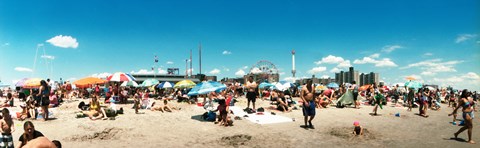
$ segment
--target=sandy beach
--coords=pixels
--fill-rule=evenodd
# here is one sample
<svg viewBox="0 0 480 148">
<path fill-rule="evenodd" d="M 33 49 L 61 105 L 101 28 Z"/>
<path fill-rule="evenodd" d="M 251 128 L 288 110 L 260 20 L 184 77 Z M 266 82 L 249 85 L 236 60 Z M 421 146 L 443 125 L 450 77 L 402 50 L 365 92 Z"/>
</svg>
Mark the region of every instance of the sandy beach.
<svg viewBox="0 0 480 148">
<path fill-rule="evenodd" d="M 304 123 L 301 109 L 286 113 L 274 111 L 277 115 L 294 118 L 294 122 L 260 125 L 245 119 L 235 121 L 233 127 L 222 127 L 210 122 L 201 121 L 200 115 L 204 113 L 204 109 L 193 105 L 174 103 L 174 106 L 181 107 L 181 110 L 170 113 L 155 112 L 148 110 L 140 110 L 145 114 L 135 114 L 130 104 L 118 106 L 125 108 L 125 114 L 117 116 L 115 120 L 106 120 L 92 121 L 87 118 L 76 118 L 75 114 L 79 101 L 73 101 L 62 105 L 54 110 L 56 119 L 47 122 L 33 121 L 35 128 L 52 140 L 60 140 L 63 146 L 68 148 L 85 147 L 130 147 L 134 146 L 149 147 L 473 147 L 477 146 L 461 141 L 467 139 L 466 132 L 462 133 L 459 140 L 452 139 L 454 134 L 460 127 L 450 124 L 452 118 L 446 115 L 452 111 L 444 105 L 441 111 L 429 111 L 430 117 L 424 118 L 414 114 L 419 110 L 414 108 L 414 112 L 407 112 L 405 108 L 393 107 L 389 104 L 383 110 L 379 110 L 379 116 L 370 116 L 373 106 L 362 106 L 361 109 L 345 108 L 341 109 L 333 107 L 326 109 L 317 109 L 317 115 L 313 122 L 316 129 L 305 129 L 298 127 Z M 353 121 L 360 121 L 360 125 L 366 129 L 364 136 L 355 137 L 350 134 L 353 127 Z M 13 134 L 15 146 L 19 145 L 18 138 L 23 131 L 23 121 L 14 120 L 16 129 Z M 480 120 L 475 118 L 473 131 L 474 141 L 479 141 L 480 130 L 477 126 Z M 236 106 L 246 108 L 246 98 L 239 98 Z M 268 101 L 257 100 L 258 106 L 266 108 L 270 106 Z M 394 113 L 400 113 L 400 117 L 396 117 Z M 18 110 L 18 108 L 11 108 L 11 110 Z"/>
</svg>

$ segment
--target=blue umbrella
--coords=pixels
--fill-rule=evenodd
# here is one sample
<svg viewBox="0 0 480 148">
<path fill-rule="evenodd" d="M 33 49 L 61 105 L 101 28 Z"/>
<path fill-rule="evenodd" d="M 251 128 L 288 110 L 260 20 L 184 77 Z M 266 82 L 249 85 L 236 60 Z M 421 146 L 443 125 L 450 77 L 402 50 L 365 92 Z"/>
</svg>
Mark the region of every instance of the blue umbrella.
<svg viewBox="0 0 480 148">
<path fill-rule="evenodd" d="M 226 89 L 226 87 L 225 85 L 218 82 L 213 81 L 209 81 L 207 82 L 203 82 L 198 84 L 194 87 L 192 88 L 188 94 L 189 96 L 196 95 L 207 94 L 214 91 L 218 91 L 221 90 Z"/>
<path fill-rule="evenodd" d="M 327 86 L 327 87 L 332 88 L 337 88 L 340 86 L 336 83 L 332 82 L 331 84 L 330 82 Z"/>
<path fill-rule="evenodd" d="M 168 82 L 163 82 L 158 85 L 157 84 L 157 88 L 171 88 L 175 85 L 174 84 L 167 81 Z"/>
<path fill-rule="evenodd" d="M 261 89 L 263 89 L 267 87 L 273 87 L 274 85 L 270 83 L 265 82 L 261 82 L 263 83 L 260 83 L 258 87 Z"/>
<path fill-rule="evenodd" d="M 412 88 L 417 89 L 422 88 L 423 84 L 422 86 L 422 83 L 414 81 L 412 81 L 407 83 L 406 82 L 406 86 L 409 88 Z"/>
</svg>

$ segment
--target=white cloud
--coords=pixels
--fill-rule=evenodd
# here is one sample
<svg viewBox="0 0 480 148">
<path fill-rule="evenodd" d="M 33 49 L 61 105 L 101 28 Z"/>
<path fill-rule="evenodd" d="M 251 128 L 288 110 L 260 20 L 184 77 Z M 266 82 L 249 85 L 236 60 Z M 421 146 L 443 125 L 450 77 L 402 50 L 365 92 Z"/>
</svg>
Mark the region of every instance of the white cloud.
<svg viewBox="0 0 480 148">
<path fill-rule="evenodd" d="M 168 61 L 165 63 L 170 65 L 175 63 L 171 61 Z"/>
<path fill-rule="evenodd" d="M 248 69 L 248 66 L 244 66 L 243 69 Z"/>
<path fill-rule="evenodd" d="M 76 80 L 78 79 L 73 77 L 71 78 L 66 79 L 66 81 L 70 81 L 71 82 Z"/>
<path fill-rule="evenodd" d="M 233 52 L 229 51 L 226 50 L 221 53 L 224 55 L 228 55 L 233 54 L 231 53 Z"/>
<path fill-rule="evenodd" d="M 139 71 L 135 72 L 136 71 L 131 71 L 131 74 L 154 74 L 154 71 L 152 70 L 140 69 Z"/>
<path fill-rule="evenodd" d="M 455 65 L 464 62 L 456 60 L 444 62 L 443 63 L 441 59 L 434 59 L 430 60 L 427 60 L 416 63 L 410 64 L 408 66 L 400 68 L 401 69 L 406 69 L 415 67 L 419 67 L 420 69 L 434 73 L 445 72 L 454 72 L 458 71 L 454 68 Z"/>
<path fill-rule="evenodd" d="M 24 72 L 33 72 L 33 70 L 29 68 L 21 67 L 15 67 L 14 69 L 15 71 Z"/>
<path fill-rule="evenodd" d="M 91 77 L 102 78 L 104 79 L 113 74 L 105 72 L 103 73 L 92 74 Z"/>
<path fill-rule="evenodd" d="M 462 78 L 474 80 L 480 80 L 480 76 L 477 74 L 473 72 L 468 72 L 468 73 L 462 76 Z"/>
<path fill-rule="evenodd" d="M 369 56 L 371 58 L 379 58 L 380 56 L 380 54 L 378 53 L 376 53 Z"/>
<path fill-rule="evenodd" d="M 234 74 L 237 76 L 244 76 L 245 75 L 245 71 L 241 69 L 240 69 Z"/>
<path fill-rule="evenodd" d="M 42 55 L 41 58 L 52 60 L 56 59 L 55 58 L 54 56 L 48 55 Z"/>
<path fill-rule="evenodd" d="M 63 48 L 77 48 L 79 44 L 76 39 L 70 36 L 68 36 L 58 35 L 46 41 L 46 42 L 50 43 L 55 46 Z"/>
<path fill-rule="evenodd" d="M 320 78 L 325 79 L 330 78 L 330 76 L 326 75 L 324 75 Z"/>
<path fill-rule="evenodd" d="M 221 71 L 220 70 L 215 68 L 216 69 L 213 69 L 212 71 L 208 72 L 213 75 L 220 74 Z"/>
<path fill-rule="evenodd" d="M 353 64 L 374 64 L 376 68 L 377 67 L 396 67 L 399 66 L 395 64 L 392 60 L 388 58 L 384 58 L 380 60 L 377 60 L 378 57 L 379 59 L 380 54 L 376 53 L 368 57 L 364 57 L 363 59 L 358 59 L 354 60 Z"/>
<path fill-rule="evenodd" d="M 341 57 L 337 57 L 332 55 L 328 55 L 327 57 L 323 57 L 322 60 L 316 62 L 314 63 L 318 65 L 323 63 L 330 64 L 337 64 L 342 62 L 345 60 Z"/>
<path fill-rule="evenodd" d="M 432 56 L 434 54 L 432 53 L 425 53 L 424 56 Z"/>
<path fill-rule="evenodd" d="M 428 76 L 432 76 L 436 75 L 436 73 L 429 71 L 424 71 L 420 74 L 423 75 Z"/>
<path fill-rule="evenodd" d="M 404 48 L 402 46 L 398 45 L 386 45 L 388 46 L 384 46 L 382 49 L 382 53 L 383 52 L 389 53 L 397 49 Z"/>
<path fill-rule="evenodd" d="M 325 67 L 315 67 L 308 71 L 309 74 L 314 74 L 322 72 L 327 70 L 327 68 Z"/>
<path fill-rule="evenodd" d="M 285 75 L 285 72 L 279 72 L 279 75 Z"/>
<path fill-rule="evenodd" d="M 340 62 L 337 66 L 337 67 L 344 68 L 352 67 L 352 64 L 351 66 L 350 60 L 346 60 L 342 62 Z"/>
<path fill-rule="evenodd" d="M 339 68 L 335 67 L 336 68 L 331 69 L 330 72 L 333 73 L 337 73 L 341 71 Z"/>
<path fill-rule="evenodd" d="M 257 67 L 255 67 L 249 72 L 255 74 L 262 73 L 262 71 Z"/>
<path fill-rule="evenodd" d="M 158 68 L 158 72 L 159 74 L 163 74 L 164 75 L 168 73 L 167 71 L 161 68 Z"/>
<path fill-rule="evenodd" d="M 458 35 L 455 41 L 455 43 L 460 43 L 476 37 L 478 35 L 474 34 L 462 34 Z"/>
</svg>

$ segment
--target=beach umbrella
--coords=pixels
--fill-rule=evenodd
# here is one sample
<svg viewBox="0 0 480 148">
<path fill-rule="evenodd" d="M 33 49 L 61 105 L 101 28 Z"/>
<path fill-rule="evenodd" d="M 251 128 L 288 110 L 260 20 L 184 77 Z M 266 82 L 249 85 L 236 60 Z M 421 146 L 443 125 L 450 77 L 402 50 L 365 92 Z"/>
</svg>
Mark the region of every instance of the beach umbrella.
<svg viewBox="0 0 480 148">
<path fill-rule="evenodd" d="M 124 73 L 120 72 L 116 72 L 118 73 L 115 73 L 107 77 L 107 80 L 110 81 L 118 82 L 131 81 L 135 81 L 136 79 L 132 76 L 129 74 Z"/>
<path fill-rule="evenodd" d="M 87 78 L 83 78 L 78 80 L 72 83 L 78 88 L 86 88 L 90 87 L 95 84 L 103 84 L 107 82 L 106 80 L 101 79 L 93 77 L 85 77 Z"/>
<path fill-rule="evenodd" d="M 412 88 L 417 89 L 422 88 L 423 84 L 422 86 L 422 83 L 414 81 L 409 81 L 411 82 L 407 82 L 406 85 L 408 88 Z"/>
<path fill-rule="evenodd" d="M 144 81 L 143 82 L 141 85 L 143 87 L 147 87 L 152 86 L 160 83 L 159 82 L 159 81 L 155 79 L 148 79 Z"/>
<path fill-rule="evenodd" d="M 258 89 L 263 89 L 267 87 L 271 87 L 275 85 L 272 84 L 267 82 L 263 82 L 261 83 L 260 83 L 258 87 L 260 88 Z"/>
<path fill-rule="evenodd" d="M 320 85 L 315 87 L 315 91 L 318 92 L 329 89 L 327 87 L 323 85 Z"/>
<path fill-rule="evenodd" d="M 416 80 L 416 78 L 412 76 L 409 76 L 405 77 L 405 79 L 410 81 L 415 80 Z"/>
<path fill-rule="evenodd" d="M 167 81 L 168 82 L 163 82 L 157 85 L 156 87 L 159 88 L 171 88 L 175 85 L 174 84 Z"/>
<path fill-rule="evenodd" d="M 328 84 L 327 87 L 332 88 L 338 88 L 339 86 L 337 83 L 333 82 L 332 82 Z"/>
<path fill-rule="evenodd" d="M 428 88 L 430 90 L 437 90 L 435 88 L 431 86 L 427 86 L 426 88 Z"/>
<path fill-rule="evenodd" d="M 137 83 L 134 81 L 125 81 L 120 85 L 123 86 L 129 86 L 138 87 L 139 86 L 138 83 Z"/>
<path fill-rule="evenodd" d="M 225 85 L 218 82 L 213 81 L 209 81 L 207 82 L 203 82 L 196 85 L 189 91 L 188 95 L 190 96 L 192 95 L 207 94 L 214 91 L 219 91 L 225 89 L 226 89 L 226 87 Z"/>
<path fill-rule="evenodd" d="M 191 88 L 195 86 L 196 85 L 193 81 L 189 80 L 184 80 L 177 82 L 174 86 L 174 88 Z"/>
<path fill-rule="evenodd" d="M 273 86 L 269 88 L 272 88 L 276 90 L 284 91 L 289 88 L 289 85 L 287 85 L 287 86 L 279 82 L 275 82 L 277 83 L 272 83 Z"/>
<path fill-rule="evenodd" d="M 280 84 L 281 82 L 282 86 L 283 84 L 286 89 L 290 88 L 295 87 L 295 84 L 290 82 L 285 81 L 281 81 L 279 82 Z"/>
<path fill-rule="evenodd" d="M 25 85 L 25 81 L 29 79 L 30 78 L 25 78 L 20 80 L 14 85 L 17 87 L 23 87 Z"/>
<path fill-rule="evenodd" d="M 27 80 L 26 80 L 24 84 L 26 84 L 22 87 L 27 88 L 39 88 L 41 84 L 40 85 L 40 81 L 43 79 L 37 78 L 31 78 Z"/>
</svg>

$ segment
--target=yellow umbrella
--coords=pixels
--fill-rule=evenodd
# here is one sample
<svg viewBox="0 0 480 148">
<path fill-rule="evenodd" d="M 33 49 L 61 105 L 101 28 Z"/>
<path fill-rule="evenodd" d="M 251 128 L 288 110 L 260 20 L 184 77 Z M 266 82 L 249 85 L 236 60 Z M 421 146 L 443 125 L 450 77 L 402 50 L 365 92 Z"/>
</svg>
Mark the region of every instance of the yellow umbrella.
<svg viewBox="0 0 480 148">
<path fill-rule="evenodd" d="M 323 85 L 320 85 L 315 87 L 315 91 L 318 91 L 327 90 L 327 87 Z"/>
<path fill-rule="evenodd" d="M 107 82 L 107 80 L 105 80 L 93 77 L 85 77 L 87 78 L 83 78 L 72 83 L 75 84 L 77 88 L 84 88 L 91 87 L 91 85 L 98 84 L 103 84 Z"/>
<path fill-rule="evenodd" d="M 177 82 L 174 86 L 174 88 L 192 88 L 196 85 L 193 81 L 189 80 L 184 80 Z"/>
<path fill-rule="evenodd" d="M 40 85 L 40 81 L 43 79 L 37 78 L 31 78 L 25 81 L 24 89 L 25 88 L 39 88 L 41 84 Z"/>
</svg>

